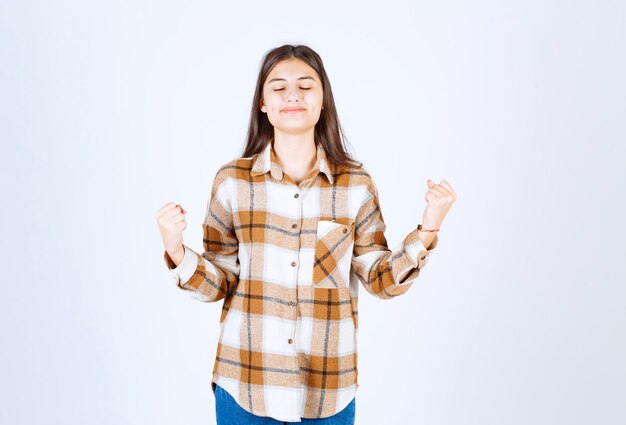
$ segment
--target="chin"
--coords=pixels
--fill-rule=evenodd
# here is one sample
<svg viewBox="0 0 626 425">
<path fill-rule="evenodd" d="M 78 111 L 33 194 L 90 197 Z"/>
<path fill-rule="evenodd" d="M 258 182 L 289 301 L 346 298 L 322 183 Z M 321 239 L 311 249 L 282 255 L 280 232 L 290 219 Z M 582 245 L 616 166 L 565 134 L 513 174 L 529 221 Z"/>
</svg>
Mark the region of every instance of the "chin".
<svg viewBox="0 0 626 425">
<path fill-rule="evenodd" d="M 311 130 L 315 126 L 306 125 L 308 126 L 274 126 L 276 131 L 277 130 L 284 133 L 298 134 L 296 133 L 305 133 Z"/>
<path fill-rule="evenodd" d="M 280 122 L 272 122 L 273 127 L 278 130 L 286 132 L 301 131 L 306 131 L 310 129 L 315 126 L 315 123 L 303 122 Z"/>
</svg>

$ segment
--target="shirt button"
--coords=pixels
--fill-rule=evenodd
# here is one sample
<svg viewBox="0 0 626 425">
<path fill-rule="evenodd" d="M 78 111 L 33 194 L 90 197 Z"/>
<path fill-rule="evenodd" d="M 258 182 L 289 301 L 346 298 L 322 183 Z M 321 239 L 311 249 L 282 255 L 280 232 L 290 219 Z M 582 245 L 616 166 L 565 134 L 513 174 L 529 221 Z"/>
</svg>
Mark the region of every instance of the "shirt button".
<svg viewBox="0 0 626 425">
<path fill-rule="evenodd" d="M 347 228 L 344 228 L 343 231 L 344 234 L 347 233 L 348 229 L 347 231 Z"/>
<path fill-rule="evenodd" d="M 297 228 L 297 224 L 293 223 L 295 224 L 292 224 L 292 228 L 294 229 Z"/>
<path fill-rule="evenodd" d="M 292 307 L 295 306 L 295 302 L 291 301 L 289 301 L 288 305 Z"/>
<path fill-rule="evenodd" d="M 288 341 L 289 344 L 292 344 L 293 343 L 293 339 L 289 338 Z"/>
<path fill-rule="evenodd" d="M 292 261 L 291 264 L 292 267 L 295 267 L 297 263 L 295 262 L 297 261 Z"/>
<path fill-rule="evenodd" d="M 298 198 L 299 196 L 299 195 L 297 192 L 295 195 L 294 193 L 294 198 Z"/>
</svg>

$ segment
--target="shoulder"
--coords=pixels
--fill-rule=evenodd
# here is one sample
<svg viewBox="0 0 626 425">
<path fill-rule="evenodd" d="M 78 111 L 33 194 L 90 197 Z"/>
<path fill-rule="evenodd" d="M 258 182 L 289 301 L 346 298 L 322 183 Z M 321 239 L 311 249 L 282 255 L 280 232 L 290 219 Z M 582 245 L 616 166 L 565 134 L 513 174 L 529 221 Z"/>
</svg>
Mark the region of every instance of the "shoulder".
<svg viewBox="0 0 626 425">
<path fill-rule="evenodd" d="M 345 165 L 341 165 L 336 168 L 336 175 L 340 178 L 346 175 L 347 183 L 352 187 L 366 188 L 372 195 L 376 195 L 377 191 L 373 176 L 368 168 L 362 163 L 354 166 Z"/>
<path fill-rule="evenodd" d="M 214 184 L 213 182 L 214 188 L 218 186 L 226 180 L 232 177 L 234 173 L 233 174 L 235 163 L 235 159 L 221 165 L 216 172 L 214 176 Z"/>
<path fill-rule="evenodd" d="M 250 157 L 241 157 L 233 159 L 221 165 L 218 169 L 214 178 L 217 185 L 229 179 L 240 179 L 249 180 L 249 174 L 254 161 L 259 154 L 256 154 Z"/>
<path fill-rule="evenodd" d="M 243 168 L 244 169 L 248 169 L 244 160 L 242 163 L 242 158 L 235 158 L 219 166 L 213 177 L 212 190 L 212 194 L 214 195 L 218 192 L 223 194 L 232 192 L 236 187 L 235 181 L 238 176 L 241 176 L 241 173 L 237 171 Z"/>
</svg>

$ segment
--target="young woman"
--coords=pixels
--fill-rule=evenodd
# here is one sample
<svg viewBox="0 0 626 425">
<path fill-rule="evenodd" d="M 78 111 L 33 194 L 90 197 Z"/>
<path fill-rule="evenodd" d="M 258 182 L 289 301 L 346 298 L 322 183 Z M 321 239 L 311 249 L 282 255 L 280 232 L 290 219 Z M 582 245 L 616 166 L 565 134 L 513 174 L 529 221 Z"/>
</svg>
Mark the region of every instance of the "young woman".
<svg viewBox="0 0 626 425">
<path fill-rule="evenodd" d="M 384 300 L 406 293 L 438 243 L 437 232 L 457 196 L 449 183 L 427 180 L 426 207 L 420 223 L 406 235 L 397 251 L 391 251 L 386 243 L 384 222 L 374 181 L 363 165 L 352 160 L 345 150 L 330 83 L 319 55 L 307 46 L 284 45 L 268 52 L 263 59 L 254 96 L 246 146 L 242 156 L 223 165 L 215 176 L 203 224 L 203 252 L 199 254 L 183 243 L 186 210 L 172 201 L 161 207 L 156 215 L 165 248 L 164 259 L 179 287 L 200 301 L 211 302 L 223 299 L 219 338 L 212 380 L 218 424 L 274 424 L 298 422 L 321 424 L 354 424 L 357 371 L 358 287 Z M 403 325 L 385 322 L 385 327 Z"/>
</svg>

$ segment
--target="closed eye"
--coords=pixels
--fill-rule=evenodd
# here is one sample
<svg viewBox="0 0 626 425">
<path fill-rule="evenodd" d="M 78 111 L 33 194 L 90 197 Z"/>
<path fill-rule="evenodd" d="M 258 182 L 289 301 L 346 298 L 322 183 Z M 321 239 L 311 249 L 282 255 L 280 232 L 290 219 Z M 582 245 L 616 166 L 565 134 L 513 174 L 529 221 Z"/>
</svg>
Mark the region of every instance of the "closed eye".
<svg viewBox="0 0 626 425">
<path fill-rule="evenodd" d="M 309 90 L 311 89 L 310 87 L 304 88 L 306 87 L 300 87 L 300 89 L 305 90 Z M 280 91 L 285 89 L 283 88 L 279 88 L 281 89 L 274 89 L 274 91 Z"/>
</svg>

